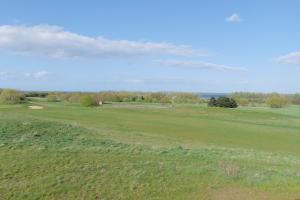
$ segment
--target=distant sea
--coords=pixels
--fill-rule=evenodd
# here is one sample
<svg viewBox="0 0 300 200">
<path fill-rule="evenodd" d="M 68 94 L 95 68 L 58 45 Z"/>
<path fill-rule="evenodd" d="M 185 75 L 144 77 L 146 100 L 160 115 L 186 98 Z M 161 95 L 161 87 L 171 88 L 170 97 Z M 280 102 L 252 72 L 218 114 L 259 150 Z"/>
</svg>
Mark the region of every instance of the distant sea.
<svg viewBox="0 0 300 200">
<path fill-rule="evenodd" d="M 213 97 L 217 98 L 220 97 L 227 96 L 230 94 L 228 93 L 201 93 L 200 92 L 199 97 L 205 99 L 209 99 Z"/>
</svg>

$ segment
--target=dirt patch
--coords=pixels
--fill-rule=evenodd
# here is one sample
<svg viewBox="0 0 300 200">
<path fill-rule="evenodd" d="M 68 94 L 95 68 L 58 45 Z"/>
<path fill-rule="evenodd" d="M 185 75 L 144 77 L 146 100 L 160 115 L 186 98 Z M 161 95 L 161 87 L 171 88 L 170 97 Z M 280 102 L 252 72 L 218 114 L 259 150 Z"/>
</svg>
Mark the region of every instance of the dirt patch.
<svg viewBox="0 0 300 200">
<path fill-rule="evenodd" d="M 29 109 L 36 110 L 44 109 L 44 107 L 42 106 L 29 106 Z"/>
</svg>

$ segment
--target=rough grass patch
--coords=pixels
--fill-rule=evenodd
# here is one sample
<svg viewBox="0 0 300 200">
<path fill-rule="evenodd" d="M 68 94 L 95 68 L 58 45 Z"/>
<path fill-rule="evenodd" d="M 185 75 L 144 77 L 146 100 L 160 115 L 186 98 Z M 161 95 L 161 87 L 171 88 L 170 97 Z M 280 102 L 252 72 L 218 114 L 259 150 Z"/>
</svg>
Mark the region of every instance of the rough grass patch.
<svg viewBox="0 0 300 200">
<path fill-rule="evenodd" d="M 240 171 L 240 167 L 238 165 L 228 161 L 221 160 L 219 163 L 219 168 L 221 172 L 230 177 L 237 177 L 239 175 Z"/>
</svg>

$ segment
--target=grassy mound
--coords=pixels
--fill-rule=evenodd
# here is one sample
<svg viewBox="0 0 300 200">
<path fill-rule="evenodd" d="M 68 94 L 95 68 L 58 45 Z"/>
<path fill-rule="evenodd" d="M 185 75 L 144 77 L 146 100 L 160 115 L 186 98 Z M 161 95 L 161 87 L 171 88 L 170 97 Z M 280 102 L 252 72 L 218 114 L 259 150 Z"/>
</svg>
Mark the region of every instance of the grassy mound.
<svg viewBox="0 0 300 200">
<path fill-rule="evenodd" d="M 283 156 L 279 154 L 273 154 L 226 148 L 215 148 L 185 149 L 181 147 L 151 148 L 141 145 L 125 144 L 93 136 L 88 129 L 46 120 L 11 118 L 5 118 L 0 121 L 0 198 L 5 199 L 213 199 L 228 195 L 236 195 L 235 199 L 257 197 L 279 199 L 289 199 L 296 196 L 300 190 L 300 159 L 295 156 Z"/>
</svg>

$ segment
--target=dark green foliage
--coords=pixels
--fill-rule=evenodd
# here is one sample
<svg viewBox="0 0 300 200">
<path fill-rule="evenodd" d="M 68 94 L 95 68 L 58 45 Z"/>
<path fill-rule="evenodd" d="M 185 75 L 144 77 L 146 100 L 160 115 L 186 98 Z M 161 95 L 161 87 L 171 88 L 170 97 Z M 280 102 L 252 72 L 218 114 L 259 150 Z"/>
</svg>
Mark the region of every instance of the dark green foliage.
<svg viewBox="0 0 300 200">
<path fill-rule="evenodd" d="M 208 103 L 209 108 L 210 107 L 214 107 L 218 106 L 217 103 L 217 99 L 216 101 L 215 97 L 214 97 L 210 98 L 210 99 Z"/>
<path fill-rule="evenodd" d="M 235 100 L 231 98 L 225 97 L 219 97 L 217 100 L 217 106 L 227 108 L 236 108 L 237 106 L 237 104 Z"/>
<path fill-rule="evenodd" d="M 45 98 L 48 94 L 48 92 L 26 92 L 25 95 L 27 97 L 38 97 Z"/>
<path fill-rule="evenodd" d="M 237 108 L 238 106 L 238 105 L 234 99 L 233 98 L 225 97 L 220 97 L 217 99 L 216 100 L 213 96 L 208 103 L 208 106 L 211 107 L 215 107 L 232 108 Z"/>
</svg>

